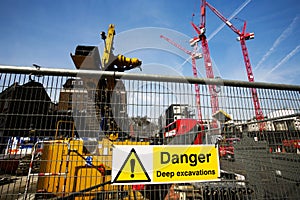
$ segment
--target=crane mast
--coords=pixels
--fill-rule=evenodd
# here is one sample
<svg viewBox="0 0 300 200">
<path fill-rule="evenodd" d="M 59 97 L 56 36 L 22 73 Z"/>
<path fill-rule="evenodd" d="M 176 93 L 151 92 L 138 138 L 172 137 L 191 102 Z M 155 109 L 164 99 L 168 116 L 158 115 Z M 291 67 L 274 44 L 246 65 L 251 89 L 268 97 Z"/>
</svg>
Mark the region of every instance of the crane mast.
<svg viewBox="0 0 300 200">
<path fill-rule="evenodd" d="M 254 82 L 254 77 L 250 60 L 247 47 L 246 48 L 246 43 L 245 41 L 250 39 L 254 39 L 254 33 L 246 33 L 246 22 L 245 20 L 244 25 L 242 31 L 238 29 L 214 7 L 204 0 L 202 2 L 202 7 L 208 6 L 230 29 L 238 35 L 238 36 L 237 40 L 240 41 L 243 56 L 247 74 L 248 80 L 250 82 Z M 260 106 L 259 100 L 256 88 L 251 88 L 252 98 L 255 110 L 255 112 L 256 120 L 259 121 L 264 120 L 264 116 Z M 260 131 L 264 130 L 265 126 L 265 123 L 260 123 L 259 127 Z"/>
<path fill-rule="evenodd" d="M 193 52 L 186 49 L 181 46 L 172 40 L 162 35 L 160 37 L 168 42 L 174 46 L 178 48 L 186 53 L 191 56 L 192 62 L 193 75 L 197 78 L 198 77 L 197 73 L 196 64 L 196 59 L 198 59 L 202 58 L 202 54 L 196 52 L 197 46 L 194 46 L 194 50 Z M 205 129 L 202 117 L 201 107 L 200 98 L 200 94 L 199 85 L 194 83 L 196 95 L 196 102 L 198 118 L 198 121 L 202 130 L 200 134 L 197 134 L 197 135 L 194 141 L 195 144 L 201 144 L 202 138 L 202 137 L 204 134 Z"/>
<path fill-rule="evenodd" d="M 191 24 L 197 33 L 198 34 L 198 38 L 194 38 L 194 40 L 199 39 L 201 40 L 202 50 L 204 58 L 204 63 L 206 71 L 206 74 L 207 78 L 215 78 L 214 75 L 212 67 L 212 63 L 209 50 L 208 44 L 205 33 L 206 29 L 205 25 L 206 21 L 206 15 L 205 0 L 202 0 L 201 12 L 201 16 L 200 20 L 201 22 L 200 27 L 196 26 L 192 21 Z M 219 104 L 218 99 L 217 90 L 215 85 L 209 85 L 210 99 L 212 110 L 212 114 L 218 113 L 219 109 Z M 213 119 L 212 125 L 213 129 L 218 127 L 217 122 Z"/>
<path fill-rule="evenodd" d="M 203 56 L 199 53 L 195 53 L 197 52 L 195 51 L 197 47 L 195 46 L 193 52 L 186 49 L 181 46 L 172 40 L 163 35 L 160 35 L 160 37 L 168 42 L 174 46 L 185 52 L 187 54 L 191 56 L 192 62 L 192 68 L 194 77 L 198 77 L 196 66 L 196 59 L 198 59 L 202 57 Z M 198 117 L 198 119 L 203 126 L 202 116 L 200 100 L 200 91 L 199 86 L 198 84 L 194 84 L 195 88 L 196 96 L 196 102 Z M 203 129 L 201 130 L 204 130 L 204 127 L 202 127 Z"/>
</svg>

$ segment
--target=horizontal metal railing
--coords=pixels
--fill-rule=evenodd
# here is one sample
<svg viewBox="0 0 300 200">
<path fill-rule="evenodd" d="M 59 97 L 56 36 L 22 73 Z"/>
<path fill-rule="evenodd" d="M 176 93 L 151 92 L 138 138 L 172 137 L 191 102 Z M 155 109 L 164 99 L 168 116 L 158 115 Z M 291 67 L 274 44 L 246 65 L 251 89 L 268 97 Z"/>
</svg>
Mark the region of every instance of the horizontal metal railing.
<svg viewBox="0 0 300 200">
<path fill-rule="evenodd" d="M 42 75 L 65 76 L 77 76 L 82 75 L 97 76 L 114 77 L 118 79 L 133 80 L 149 81 L 170 82 L 198 84 L 216 85 L 223 86 L 243 87 L 250 88 L 277 89 L 276 90 L 300 90 L 300 85 L 280 84 L 276 83 L 258 82 L 253 82 L 233 80 L 201 78 L 178 76 L 155 75 L 151 74 L 131 73 L 120 72 L 89 70 L 64 69 L 58 68 L 41 68 L 22 66 L 10 66 L 0 65 L 0 72 L 3 73 L 29 74 L 34 75 Z"/>
</svg>

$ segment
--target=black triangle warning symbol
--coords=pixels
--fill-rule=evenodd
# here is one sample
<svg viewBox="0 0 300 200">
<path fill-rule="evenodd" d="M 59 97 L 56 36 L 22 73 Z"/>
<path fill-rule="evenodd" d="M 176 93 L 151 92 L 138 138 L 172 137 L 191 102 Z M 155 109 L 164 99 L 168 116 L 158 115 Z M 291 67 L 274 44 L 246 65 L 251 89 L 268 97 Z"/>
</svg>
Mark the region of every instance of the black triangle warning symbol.
<svg viewBox="0 0 300 200">
<path fill-rule="evenodd" d="M 151 182 L 151 180 L 148 174 L 138 156 L 134 148 L 133 147 L 129 154 L 121 168 L 117 174 L 113 182 L 116 183 L 120 183 L 147 182 Z"/>
</svg>

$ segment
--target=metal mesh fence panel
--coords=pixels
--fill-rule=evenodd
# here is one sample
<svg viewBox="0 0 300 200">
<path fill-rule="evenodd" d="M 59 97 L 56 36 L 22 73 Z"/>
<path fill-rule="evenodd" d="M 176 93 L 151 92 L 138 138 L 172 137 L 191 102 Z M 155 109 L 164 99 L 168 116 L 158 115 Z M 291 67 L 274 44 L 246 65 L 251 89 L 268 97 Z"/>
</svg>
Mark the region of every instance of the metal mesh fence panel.
<svg viewBox="0 0 300 200">
<path fill-rule="evenodd" d="M 144 75 L 130 75 L 122 73 L 88 72 L 80 73 L 76 70 L 40 69 L 9 67 L 2 67 L 0 81 L 0 199 L 298 199 L 300 195 L 300 132 L 300 87 L 298 86 L 219 80 L 199 79 Z M 197 137 L 198 144 L 214 144 L 218 147 L 221 172 L 220 180 L 206 182 L 127 185 L 113 185 L 111 180 L 112 160 L 112 149 L 114 145 L 194 145 Z M 261 110 L 265 116 L 261 122 L 256 120 L 251 87 L 257 88 Z M 218 89 L 215 93 L 218 99 L 219 113 L 212 113 L 211 95 L 207 84 L 216 84 Z M 200 102 L 197 106 L 194 83 L 198 83 L 200 88 Z M 197 122 L 186 132 L 184 122 Z"/>
</svg>

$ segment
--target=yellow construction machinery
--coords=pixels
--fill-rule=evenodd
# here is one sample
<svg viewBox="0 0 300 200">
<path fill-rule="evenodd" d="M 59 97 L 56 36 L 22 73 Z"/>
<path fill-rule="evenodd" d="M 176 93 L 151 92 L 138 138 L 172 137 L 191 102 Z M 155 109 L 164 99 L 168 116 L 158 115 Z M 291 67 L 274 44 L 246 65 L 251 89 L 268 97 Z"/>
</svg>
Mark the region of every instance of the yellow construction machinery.
<svg viewBox="0 0 300 200">
<path fill-rule="evenodd" d="M 125 87 L 122 81 L 112 78 L 80 76 L 88 92 L 89 97 L 93 99 L 98 121 L 101 128 L 100 132 L 104 133 L 107 137 L 103 137 L 99 142 L 97 140 L 93 150 L 87 147 L 83 139 L 74 137 L 73 129 L 70 137 L 58 137 L 58 132 L 55 140 L 45 141 L 41 161 L 38 182 L 38 188 L 37 199 L 53 198 L 64 199 L 132 199 L 142 199 L 141 194 L 132 190 L 130 186 L 115 186 L 111 185 L 112 149 L 112 145 L 149 145 L 149 142 L 136 142 L 130 141 L 128 130 L 123 129 L 114 117 L 111 105 L 112 97 L 113 93 L 117 90 L 125 91 Z M 127 58 L 122 55 L 113 55 L 113 41 L 115 33 L 114 25 L 110 24 L 106 35 L 102 31 L 101 36 L 105 43 L 102 60 L 100 58 L 98 48 L 94 46 L 77 46 L 75 55 L 70 54 L 77 69 L 92 70 L 118 71 L 123 72 L 140 66 L 142 62 L 136 58 Z M 124 98 L 120 98 L 122 102 L 117 103 L 121 105 L 124 104 L 126 113 L 126 93 Z M 123 122 L 129 119 L 123 118 Z M 59 129 L 57 126 L 57 133 Z"/>
<path fill-rule="evenodd" d="M 120 124 L 124 124 L 124 118 L 122 123 L 118 123 L 114 117 L 113 118 L 114 113 L 119 114 L 118 110 L 126 110 L 126 97 L 121 96 L 125 94 L 125 87 L 122 81 L 111 77 L 105 77 L 107 78 L 92 76 L 85 76 L 81 75 L 80 77 L 83 81 L 84 85 L 88 92 L 89 98 L 93 99 L 95 103 L 95 109 L 97 113 L 97 117 L 102 130 L 112 141 L 119 140 L 124 140 L 128 139 L 127 131 L 122 127 L 120 127 Z M 107 35 L 103 32 L 101 32 L 101 37 L 104 41 L 104 47 L 102 59 L 100 58 L 97 46 L 77 46 L 75 53 L 75 55 L 70 54 L 77 69 L 90 70 L 96 70 L 115 71 L 122 72 L 136 68 L 140 68 L 142 62 L 136 58 L 127 58 L 123 55 L 119 55 L 115 56 L 113 53 L 113 44 L 115 32 L 115 26 L 110 23 L 108 30 Z M 121 102 L 117 102 L 119 109 L 116 110 L 117 106 L 112 107 L 112 96 L 116 99 L 121 99 Z M 120 97 L 115 97 L 119 95 Z"/>
<path fill-rule="evenodd" d="M 40 172 L 39 174 L 36 199 L 46 199 L 50 198 L 67 199 L 134 199 L 142 199 L 142 195 L 138 192 L 132 190 L 131 186 L 115 186 L 111 185 L 112 153 L 113 145 L 149 145 L 149 142 L 118 141 L 113 142 L 106 138 L 97 142 L 97 144 L 92 152 L 88 150 L 84 140 L 74 137 L 66 138 L 62 139 L 57 135 L 55 140 L 44 142 L 43 152 L 40 165 Z"/>
<path fill-rule="evenodd" d="M 110 24 L 108 29 L 107 36 L 106 36 L 104 32 L 101 32 L 101 38 L 105 41 L 105 45 L 102 58 L 102 70 L 109 71 L 117 71 L 122 72 L 138 67 L 140 67 L 142 63 L 139 59 L 135 58 L 128 58 L 122 55 L 117 55 L 116 57 L 113 53 L 113 44 L 115 32 L 115 26 L 112 24 Z"/>
</svg>

